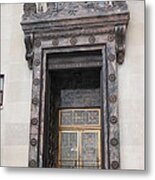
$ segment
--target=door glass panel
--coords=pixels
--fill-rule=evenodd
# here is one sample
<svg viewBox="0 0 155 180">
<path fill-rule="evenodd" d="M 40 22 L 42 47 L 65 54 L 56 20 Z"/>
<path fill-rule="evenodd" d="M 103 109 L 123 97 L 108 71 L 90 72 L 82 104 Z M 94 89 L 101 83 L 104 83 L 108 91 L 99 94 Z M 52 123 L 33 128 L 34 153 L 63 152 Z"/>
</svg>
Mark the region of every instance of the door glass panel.
<svg viewBox="0 0 155 180">
<path fill-rule="evenodd" d="M 98 151 L 99 153 L 98 140 L 99 142 L 98 132 L 86 132 L 82 133 L 81 137 L 82 145 L 82 166 L 87 167 L 98 167 L 99 165 L 99 155 Z"/>
<path fill-rule="evenodd" d="M 63 166 L 66 167 L 76 167 L 77 165 L 77 133 L 71 132 L 67 133 L 69 132 L 62 132 L 61 135 L 61 156 L 60 161 L 61 161 L 60 163 L 63 168 Z"/>
<path fill-rule="evenodd" d="M 66 110 L 65 111 L 63 110 L 61 111 L 60 112 L 60 125 L 70 125 L 75 124 L 73 122 L 72 111 Z"/>
<path fill-rule="evenodd" d="M 63 110 L 60 110 L 59 116 L 60 122 L 59 120 L 60 126 L 66 126 L 83 125 L 88 125 L 86 126 L 94 125 L 96 126 L 100 124 L 100 113 L 99 109 L 67 109 Z"/>
<path fill-rule="evenodd" d="M 101 147 L 100 138 L 100 110 L 98 109 L 67 109 L 63 110 L 60 110 L 59 115 L 59 163 L 60 167 L 67 167 L 76 168 L 80 167 L 95 168 L 100 168 L 101 162 L 100 145 Z"/>
</svg>

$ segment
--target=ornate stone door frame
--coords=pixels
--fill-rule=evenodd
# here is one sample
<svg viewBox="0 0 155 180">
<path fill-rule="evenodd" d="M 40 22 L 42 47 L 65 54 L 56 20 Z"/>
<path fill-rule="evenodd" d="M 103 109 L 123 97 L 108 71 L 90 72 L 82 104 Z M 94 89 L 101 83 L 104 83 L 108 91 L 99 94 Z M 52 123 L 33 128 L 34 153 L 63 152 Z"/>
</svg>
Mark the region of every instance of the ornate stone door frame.
<svg viewBox="0 0 155 180">
<path fill-rule="evenodd" d="M 23 20 L 21 24 L 25 35 L 26 55 L 26 59 L 28 62 L 29 68 L 33 70 L 32 98 L 31 109 L 30 143 L 29 148 L 29 167 L 43 167 L 43 151 L 45 110 L 45 106 L 47 61 L 47 55 L 53 53 L 72 52 L 76 51 L 99 50 L 102 52 L 102 73 L 101 77 L 102 97 L 102 120 L 104 131 L 102 138 L 104 142 L 104 151 L 103 153 L 104 169 L 116 169 L 120 168 L 120 153 L 118 111 L 118 80 L 117 65 L 123 63 L 125 54 L 125 35 L 126 29 L 129 19 L 129 14 L 126 2 L 125 1 L 119 2 L 107 2 L 98 3 L 100 2 L 76 3 L 62 3 L 63 5 L 56 3 L 49 3 L 48 8 L 46 12 L 37 12 L 36 5 L 35 3 L 29 4 L 24 4 L 24 11 Z M 80 62 L 77 66 L 81 67 Z M 54 9 L 60 6 L 60 8 Z"/>
</svg>

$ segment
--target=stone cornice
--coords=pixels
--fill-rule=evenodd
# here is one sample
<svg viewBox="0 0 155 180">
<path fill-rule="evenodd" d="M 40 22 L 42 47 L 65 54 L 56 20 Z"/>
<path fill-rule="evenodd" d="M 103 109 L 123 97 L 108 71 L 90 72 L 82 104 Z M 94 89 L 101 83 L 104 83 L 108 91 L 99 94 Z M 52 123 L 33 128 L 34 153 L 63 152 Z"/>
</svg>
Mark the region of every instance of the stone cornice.
<svg viewBox="0 0 155 180">
<path fill-rule="evenodd" d="M 125 34 L 129 19 L 129 14 L 128 7 L 125 1 L 105 1 L 101 2 L 97 1 L 98 2 L 87 2 L 55 3 L 47 3 L 47 11 L 38 11 L 36 3 L 24 3 L 24 13 L 22 19 L 21 25 L 25 35 L 26 57 L 30 69 L 32 68 L 33 56 L 33 49 L 35 38 L 40 38 L 40 41 L 45 41 L 49 39 L 70 38 L 70 37 L 81 36 L 101 35 L 102 36 L 108 33 L 110 34 L 113 33 L 115 34 L 116 46 L 117 57 L 117 61 L 120 65 L 124 62 L 125 50 Z"/>
<path fill-rule="evenodd" d="M 93 2 L 58 2 L 46 3 L 47 7 L 46 11 L 43 11 L 43 9 L 39 10 L 37 8 L 37 4 L 35 3 L 25 3 L 24 6 L 24 12 L 22 20 L 23 23 L 30 22 L 38 22 L 47 20 L 51 20 L 55 21 L 56 20 L 69 19 L 73 19 L 83 17 L 103 16 L 107 15 L 124 13 L 128 12 L 128 7 L 126 3 L 126 1 L 97 1 Z"/>
</svg>

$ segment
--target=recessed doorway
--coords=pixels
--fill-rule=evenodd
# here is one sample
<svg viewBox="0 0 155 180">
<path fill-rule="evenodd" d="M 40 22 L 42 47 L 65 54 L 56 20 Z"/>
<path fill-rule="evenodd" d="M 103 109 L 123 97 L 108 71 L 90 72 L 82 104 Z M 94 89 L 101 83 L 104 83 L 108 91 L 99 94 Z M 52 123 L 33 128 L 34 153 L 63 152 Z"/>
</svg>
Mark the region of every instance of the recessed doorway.
<svg viewBox="0 0 155 180">
<path fill-rule="evenodd" d="M 66 167 L 75 168 L 99 168 L 103 165 L 103 161 L 102 154 L 104 143 L 102 139 L 103 129 L 102 118 L 101 114 L 102 109 L 101 78 L 101 71 L 102 57 L 100 51 L 94 51 L 81 53 L 78 52 L 70 54 L 70 53 L 63 54 L 63 56 L 49 55 L 48 68 L 49 68 L 48 72 L 46 88 L 46 110 L 45 115 L 46 118 L 44 142 L 44 166 L 57 167 L 68 168 Z M 86 68 L 84 64 L 88 62 L 92 65 Z M 98 61 L 97 66 L 93 66 L 93 61 Z M 77 66 L 79 62 L 81 67 Z M 63 68 L 63 64 L 65 64 L 65 68 Z"/>
</svg>

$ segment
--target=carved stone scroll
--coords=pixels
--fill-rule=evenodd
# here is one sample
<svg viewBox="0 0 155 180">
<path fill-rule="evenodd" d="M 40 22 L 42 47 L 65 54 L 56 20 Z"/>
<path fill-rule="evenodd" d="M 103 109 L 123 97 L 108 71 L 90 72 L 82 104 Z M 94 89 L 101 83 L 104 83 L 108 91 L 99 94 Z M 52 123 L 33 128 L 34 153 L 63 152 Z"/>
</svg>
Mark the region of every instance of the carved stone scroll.
<svg viewBox="0 0 155 180">
<path fill-rule="evenodd" d="M 116 47 L 117 57 L 117 61 L 119 64 L 123 64 L 125 56 L 125 42 L 126 26 L 124 25 L 119 25 L 121 26 L 117 26 L 115 27 L 116 41 Z"/>
<path fill-rule="evenodd" d="M 26 33 L 25 37 L 25 41 L 26 53 L 25 57 L 28 63 L 28 67 L 31 69 L 32 69 L 33 57 L 34 57 L 33 46 L 33 35 L 32 34 L 28 34 L 28 36 Z"/>
</svg>

